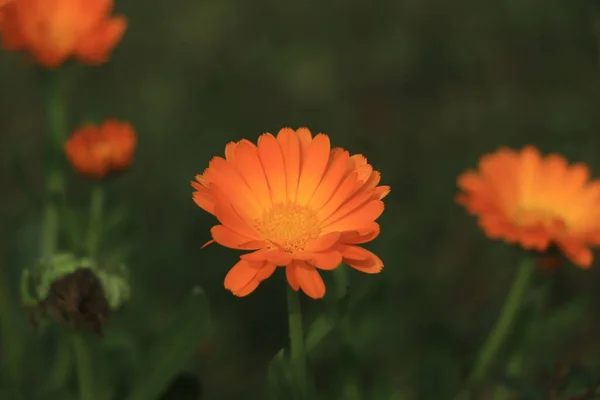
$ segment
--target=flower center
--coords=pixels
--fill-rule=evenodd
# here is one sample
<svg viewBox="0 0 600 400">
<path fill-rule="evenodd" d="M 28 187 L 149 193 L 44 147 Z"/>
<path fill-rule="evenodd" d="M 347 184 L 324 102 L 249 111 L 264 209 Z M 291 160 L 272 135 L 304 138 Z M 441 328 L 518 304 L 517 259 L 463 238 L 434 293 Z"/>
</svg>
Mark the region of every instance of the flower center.
<svg viewBox="0 0 600 400">
<path fill-rule="evenodd" d="M 278 248 L 290 253 L 304 250 L 309 240 L 318 237 L 320 233 L 319 222 L 315 212 L 305 207 L 292 204 L 275 204 L 269 211 L 265 212 L 261 218 L 256 221 L 256 228 L 266 241 L 270 243 L 270 247 L 274 249 Z"/>
</svg>

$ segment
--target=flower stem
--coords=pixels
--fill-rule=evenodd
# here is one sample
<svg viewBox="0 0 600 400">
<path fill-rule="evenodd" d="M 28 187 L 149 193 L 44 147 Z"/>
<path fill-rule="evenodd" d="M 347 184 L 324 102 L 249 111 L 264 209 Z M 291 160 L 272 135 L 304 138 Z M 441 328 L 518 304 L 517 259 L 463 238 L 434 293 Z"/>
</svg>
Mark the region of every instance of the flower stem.
<svg viewBox="0 0 600 400">
<path fill-rule="evenodd" d="M 79 388 L 79 400 L 94 400 L 93 376 L 92 365 L 89 353 L 85 342 L 81 334 L 77 333 L 73 335 L 73 348 L 75 357 Z"/>
<path fill-rule="evenodd" d="M 96 257 L 96 253 L 97 253 L 101 236 L 101 228 L 102 216 L 104 205 L 104 190 L 100 183 L 92 189 L 90 205 L 90 210 L 87 243 L 87 249 L 88 256 L 92 258 Z"/>
<path fill-rule="evenodd" d="M 534 260 L 526 257 L 519 266 L 514 280 L 498 319 L 495 324 L 479 354 L 474 367 L 467 381 L 467 388 L 470 388 L 481 381 L 486 376 L 511 330 L 514 321 L 522 304 L 523 298 L 527 290 L 536 267 Z"/>
<path fill-rule="evenodd" d="M 48 262 L 54 254 L 57 246 L 59 224 L 57 200 L 63 191 L 63 178 L 59 163 L 60 156 L 66 135 L 65 118 L 65 106 L 62 94 L 59 71 L 51 72 L 44 71 L 45 76 L 43 82 L 44 88 L 47 119 L 49 126 L 49 134 L 46 145 L 45 186 L 45 198 L 42 222 L 40 245 L 40 256 L 44 262 Z"/>
<path fill-rule="evenodd" d="M 304 335 L 299 295 L 298 293 L 292 289 L 290 285 L 287 285 L 287 298 L 288 314 L 291 358 L 291 362 L 294 372 L 297 388 L 303 399 L 307 399 L 307 386 L 306 363 L 305 352 Z"/>
</svg>

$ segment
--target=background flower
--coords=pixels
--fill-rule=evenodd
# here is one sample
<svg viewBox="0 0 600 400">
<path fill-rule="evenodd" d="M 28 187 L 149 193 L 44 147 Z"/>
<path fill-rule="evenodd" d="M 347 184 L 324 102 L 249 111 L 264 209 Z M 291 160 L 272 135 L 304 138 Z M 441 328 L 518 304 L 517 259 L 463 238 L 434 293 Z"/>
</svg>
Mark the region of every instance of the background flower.
<svg viewBox="0 0 600 400">
<path fill-rule="evenodd" d="M 227 144 L 225 158 L 217 157 L 212 159 L 207 170 L 191 184 L 196 190 L 192 198 L 199 206 L 217 217 L 221 223 L 211 229 L 213 240 L 224 246 L 236 249 L 256 251 L 244 255 L 225 277 L 225 287 L 240 297 L 250 293 L 279 266 L 285 266 L 287 281 L 296 290 L 301 289 L 309 296 L 316 299 L 325 296 L 325 285 L 317 270 L 332 270 L 343 262 L 360 271 L 367 273 L 381 272 L 383 263 L 375 254 L 357 245 L 371 241 L 379 234 L 379 225 L 374 221 L 383 213 L 384 206 L 382 200 L 389 192 L 389 186 L 377 186 L 381 177 L 361 154 L 352 156 L 341 148 L 331 149 L 329 137 L 321 133 L 313 137 L 308 129 L 302 127 L 296 131 L 285 127 L 275 136 L 268 133 L 260 136 L 256 145 L 247 140 Z"/>
<path fill-rule="evenodd" d="M 477 215 L 482 228 L 490 238 L 501 238 L 511 243 L 518 243 L 526 249 L 545 251 L 555 243 L 574 263 L 582 267 L 589 267 L 593 258 L 589 246 L 600 244 L 600 180 L 590 180 L 588 168 L 582 164 L 568 165 L 566 160 L 560 155 L 554 154 L 542 157 L 537 149 L 529 146 L 520 151 L 503 148 L 494 153 L 482 157 L 477 171 L 467 171 L 458 178 L 458 186 L 462 191 L 457 197 L 457 202 L 465 206 L 470 213 Z"/>
<path fill-rule="evenodd" d="M 108 120 L 99 126 L 93 125 L 86 125 L 75 131 L 65 145 L 65 152 L 67 158 L 75 170 L 82 174 L 91 178 L 103 178 L 112 172 L 117 172 L 126 168 L 131 164 L 133 158 L 137 140 L 133 128 L 129 123 L 112 120 Z"/>
<path fill-rule="evenodd" d="M 99 64 L 108 60 L 110 51 L 120 40 L 126 28 L 126 20 L 123 16 L 109 17 L 114 2 L 110 0 L 9 0 L 3 7 L 0 3 L 0 31 L 5 49 L 11 51 L 27 50 L 37 62 L 47 68 L 57 68 L 69 57 L 74 57 L 85 64 Z"/>
</svg>

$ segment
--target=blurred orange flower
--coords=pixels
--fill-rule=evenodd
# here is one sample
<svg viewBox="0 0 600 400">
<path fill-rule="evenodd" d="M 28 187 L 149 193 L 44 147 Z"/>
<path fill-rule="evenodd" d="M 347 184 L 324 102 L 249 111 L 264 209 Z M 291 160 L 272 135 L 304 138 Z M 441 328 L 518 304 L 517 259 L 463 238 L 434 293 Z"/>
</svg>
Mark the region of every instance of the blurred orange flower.
<svg viewBox="0 0 600 400">
<path fill-rule="evenodd" d="M 99 126 L 88 124 L 75 131 L 65 144 L 65 151 L 67 159 L 78 172 L 90 178 L 102 179 L 112 172 L 117 172 L 126 168 L 131 164 L 136 144 L 136 135 L 130 123 L 108 120 Z"/>
<path fill-rule="evenodd" d="M 478 216 L 480 225 L 489 238 L 501 238 L 510 243 L 518 243 L 525 249 L 543 252 L 555 245 L 578 266 L 586 268 L 591 265 L 593 258 L 590 246 L 600 245 L 600 180 L 590 180 L 588 168 L 582 164 L 569 165 L 562 156 L 555 154 L 542 157 L 537 149 L 528 146 L 520 151 L 503 148 L 494 153 L 483 156 L 480 161 L 478 170 L 465 172 L 458 179 L 458 185 L 462 192 L 457 195 L 457 202 L 465 207 L 470 213 Z"/>
<path fill-rule="evenodd" d="M 224 286 L 237 296 L 245 296 L 254 291 L 261 282 L 272 275 L 277 266 L 285 267 L 287 280 L 294 290 L 302 289 L 307 295 L 315 299 L 324 297 L 325 285 L 317 269 L 333 270 L 343 262 L 360 271 L 367 273 L 379 273 L 383 267 L 382 261 L 373 253 L 357 245 L 373 240 L 380 232 L 379 224 L 374 221 L 383 213 L 384 205 L 382 200 L 390 191 L 389 186 L 377 186 L 381 177 L 362 155 L 352 155 L 340 148 L 331 149 L 329 137 L 323 134 L 312 137 L 310 130 L 283 128 L 276 137 L 269 133 L 259 136 L 258 146 L 245 139 L 238 142 L 230 142 L 225 148 L 225 158 L 214 157 L 203 174 L 195 176 L 193 199 L 198 206 L 217 217 L 220 223 L 211 229 L 212 240 L 226 247 L 243 250 L 256 250 L 241 256 L 225 278 Z"/>
<path fill-rule="evenodd" d="M 0 0 L 0 35 L 2 35 L 4 49 L 10 51 L 28 51 L 38 63 L 47 68 L 56 68 L 71 56 L 86 64 L 100 64 L 109 60 L 109 53 L 121 39 L 127 24 L 125 18 L 120 16 L 113 17 L 109 16 L 113 6 L 113 0 Z"/>
</svg>

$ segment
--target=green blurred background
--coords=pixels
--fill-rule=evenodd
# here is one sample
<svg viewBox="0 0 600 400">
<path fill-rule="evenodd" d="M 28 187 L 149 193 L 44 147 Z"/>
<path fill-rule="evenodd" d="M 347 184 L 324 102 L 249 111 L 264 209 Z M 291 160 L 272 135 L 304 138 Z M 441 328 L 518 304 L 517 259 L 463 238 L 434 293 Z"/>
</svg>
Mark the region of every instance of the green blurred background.
<svg viewBox="0 0 600 400">
<path fill-rule="evenodd" d="M 88 338 L 97 389 L 107 399 L 126 391 L 145 361 L 147 350 L 162 336 L 194 285 L 206 290 L 210 308 L 211 334 L 199 337 L 186 362 L 175 360 L 173 368 L 185 374 L 163 399 L 266 399 L 268 363 L 287 342 L 284 276 L 279 272 L 248 297 L 239 300 L 223 288 L 223 278 L 240 253 L 214 245 L 201 249 L 215 220 L 192 202 L 190 180 L 203 171 L 212 156 L 223 154 L 225 143 L 291 126 L 329 134 L 333 144 L 367 156 L 392 191 L 386 200 L 380 237 L 367 246 L 384 260 L 385 270 L 376 276 L 350 272 L 351 345 L 336 346 L 336 337 L 329 338 L 310 359 L 323 399 L 411 399 L 451 399 L 497 315 L 514 274 L 519 254 L 504 244 L 487 240 L 464 210 L 454 204 L 456 175 L 476 165 L 479 156 L 502 145 L 534 144 L 545 152 L 560 152 L 573 161 L 584 161 L 600 176 L 599 47 L 600 15 L 594 1 L 503 0 L 488 2 L 470 0 L 274 1 L 132 1 L 117 1 L 116 9 L 129 19 L 128 30 L 109 63 L 101 67 L 69 67 L 67 87 L 69 128 L 90 120 L 111 117 L 132 121 L 140 138 L 133 169 L 109 184 L 108 209 L 126 209 L 126 222 L 103 244 L 105 252 L 121 251 L 131 272 L 132 298 L 122 311 L 113 314 L 105 339 Z M 0 55 L 0 195 L 1 337 L 3 399 L 37 399 L 24 388 L 41 387 L 55 369 L 54 362 L 65 349 L 61 333 L 42 335 L 33 332 L 18 299 L 19 269 L 30 266 L 37 257 L 43 174 L 42 152 L 46 123 L 35 69 L 21 55 L 4 53 Z M 523 348 L 530 363 L 527 382 L 537 381 L 557 365 L 600 363 L 598 267 L 585 271 L 570 267 L 553 274 L 544 320 Z M 72 210 L 86 211 L 90 185 L 70 174 L 69 193 Z M 331 289 L 323 302 L 303 298 L 307 324 L 337 303 Z M 74 369 L 69 371 L 48 399 L 71 399 L 76 387 Z M 359 397 L 343 392 L 349 381 L 360 387 Z M 192 394 L 200 381 L 203 397 Z"/>
</svg>

